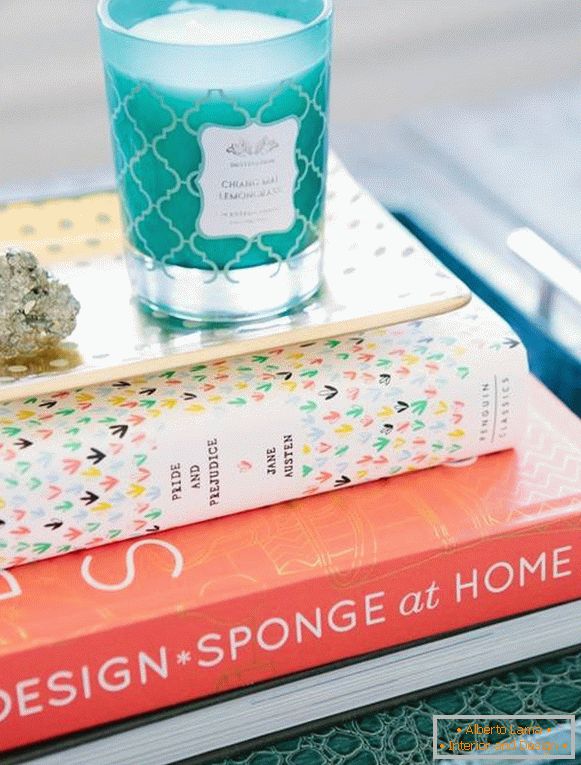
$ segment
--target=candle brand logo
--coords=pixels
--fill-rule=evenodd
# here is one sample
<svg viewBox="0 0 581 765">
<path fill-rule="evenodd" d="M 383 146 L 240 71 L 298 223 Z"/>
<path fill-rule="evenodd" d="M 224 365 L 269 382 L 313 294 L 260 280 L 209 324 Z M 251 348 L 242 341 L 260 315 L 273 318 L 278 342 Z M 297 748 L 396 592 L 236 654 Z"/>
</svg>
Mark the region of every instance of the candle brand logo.
<svg viewBox="0 0 581 765">
<path fill-rule="evenodd" d="M 295 198 L 299 168 L 297 161 L 297 144 L 301 123 L 295 118 L 291 117 L 268 125 L 252 122 L 242 127 L 208 125 L 201 131 L 199 139 L 202 152 L 202 170 L 198 182 L 201 195 L 201 209 L 198 225 L 199 232 L 206 238 L 243 237 L 251 241 L 266 234 L 290 232 L 297 223 L 297 213 Z M 273 243 L 256 245 L 263 252 L 273 253 Z M 303 171 L 303 180 L 310 166 Z"/>
<path fill-rule="evenodd" d="M 280 144 L 267 135 L 255 143 L 244 140 L 230 144 L 227 148 L 226 152 L 237 157 L 250 156 L 264 156 L 269 154 L 279 148 Z"/>
</svg>

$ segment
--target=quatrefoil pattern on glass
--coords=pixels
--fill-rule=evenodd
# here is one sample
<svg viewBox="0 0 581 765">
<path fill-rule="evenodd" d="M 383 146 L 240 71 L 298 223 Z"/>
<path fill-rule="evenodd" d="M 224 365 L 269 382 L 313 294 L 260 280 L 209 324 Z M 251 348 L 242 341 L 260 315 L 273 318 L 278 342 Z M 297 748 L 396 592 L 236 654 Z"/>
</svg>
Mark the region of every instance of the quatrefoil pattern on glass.
<svg viewBox="0 0 581 765">
<path fill-rule="evenodd" d="M 106 73 L 108 95 L 112 118 L 113 143 L 126 237 L 129 243 L 137 252 L 154 259 L 162 267 L 173 265 L 203 269 L 228 276 L 231 270 L 284 260 L 298 256 L 322 236 L 327 154 L 327 111 L 329 70 L 324 62 L 295 79 L 281 82 L 274 92 L 245 93 L 244 101 L 221 90 L 210 90 L 194 98 L 178 92 L 162 91 L 150 83 L 139 82 L 110 67 Z M 261 234 L 247 238 L 240 236 L 209 238 L 201 233 L 199 224 L 203 203 L 199 180 L 204 159 L 200 139 L 201 131 L 209 125 L 243 128 L 253 124 L 270 125 L 291 117 L 297 119 L 299 126 L 296 151 L 298 174 L 294 193 L 295 221 L 289 231 Z"/>
</svg>

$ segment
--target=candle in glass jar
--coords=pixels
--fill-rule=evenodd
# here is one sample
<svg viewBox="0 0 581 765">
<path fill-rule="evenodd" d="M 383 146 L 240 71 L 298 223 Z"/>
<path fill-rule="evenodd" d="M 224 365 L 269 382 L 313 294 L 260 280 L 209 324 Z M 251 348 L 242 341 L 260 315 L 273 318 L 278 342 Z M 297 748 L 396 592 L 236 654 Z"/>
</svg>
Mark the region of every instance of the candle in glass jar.
<svg viewBox="0 0 581 765">
<path fill-rule="evenodd" d="M 198 269 L 214 279 L 223 275 L 231 282 L 252 281 L 250 269 L 290 262 L 300 270 L 300 259 L 314 254 L 318 265 L 309 264 L 311 294 L 320 282 L 320 248 L 322 236 L 327 148 L 327 112 L 329 68 L 329 29 L 314 27 L 292 15 L 272 15 L 256 10 L 262 3 L 240 0 L 225 8 L 207 4 L 181 2 L 168 5 L 166 13 L 146 16 L 129 12 L 115 49 L 103 36 L 117 170 L 128 244 L 134 253 L 167 269 Z M 145 299 L 159 308 L 160 300 Z M 326 0 L 317 0 L 321 9 Z"/>
</svg>

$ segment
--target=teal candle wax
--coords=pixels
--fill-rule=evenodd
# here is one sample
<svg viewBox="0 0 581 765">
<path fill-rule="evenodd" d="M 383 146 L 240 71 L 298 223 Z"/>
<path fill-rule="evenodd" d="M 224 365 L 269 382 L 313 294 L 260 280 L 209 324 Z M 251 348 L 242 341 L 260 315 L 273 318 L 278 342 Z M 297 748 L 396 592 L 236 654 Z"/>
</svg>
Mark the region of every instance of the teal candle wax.
<svg viewBox="0 0 581 765">
<path fill-rule="evenodd" d="M 327 123 L 331 9 L 327 0 L 286 0 L 272 5 L 272 14 L 261 13 L 261 0 L 232 0 L 215 5 L 161 0 L 102 0 L 99 10 L 116 169 L 134 285 L 142 301 L 184 317 L 230 320 L 279 312 L 309 297 L 320 285 L 327 157 Z"/>
</svg>

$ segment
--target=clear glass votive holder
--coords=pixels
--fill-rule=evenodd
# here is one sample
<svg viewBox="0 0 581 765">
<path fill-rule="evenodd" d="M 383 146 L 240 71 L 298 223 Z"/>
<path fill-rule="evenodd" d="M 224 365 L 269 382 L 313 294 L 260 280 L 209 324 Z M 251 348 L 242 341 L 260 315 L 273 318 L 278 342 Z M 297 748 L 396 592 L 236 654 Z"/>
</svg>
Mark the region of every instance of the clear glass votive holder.
<svg viewBox="0 0 581 765">
<path fill-rule="evenodd" d="M 148 307 L 184 319 L 226 323 L 281 314 L 302 304 L 321 287 L 328 144 L 328 107 L 333 0 L 222 0 L 208 3 L 168 0 L 99 0 L 98 11 L 119 195 L 121 202 L 129 270 L 135 294 Z M 220 18 L 204 39 L 188 40 L 184 28 L 198 19 Z M 170 31 L 159 31 L 160 17 L 170 15 Z M 151 22 L 158 27 L 154 33 L 143 31 Z"/>
</svg>

